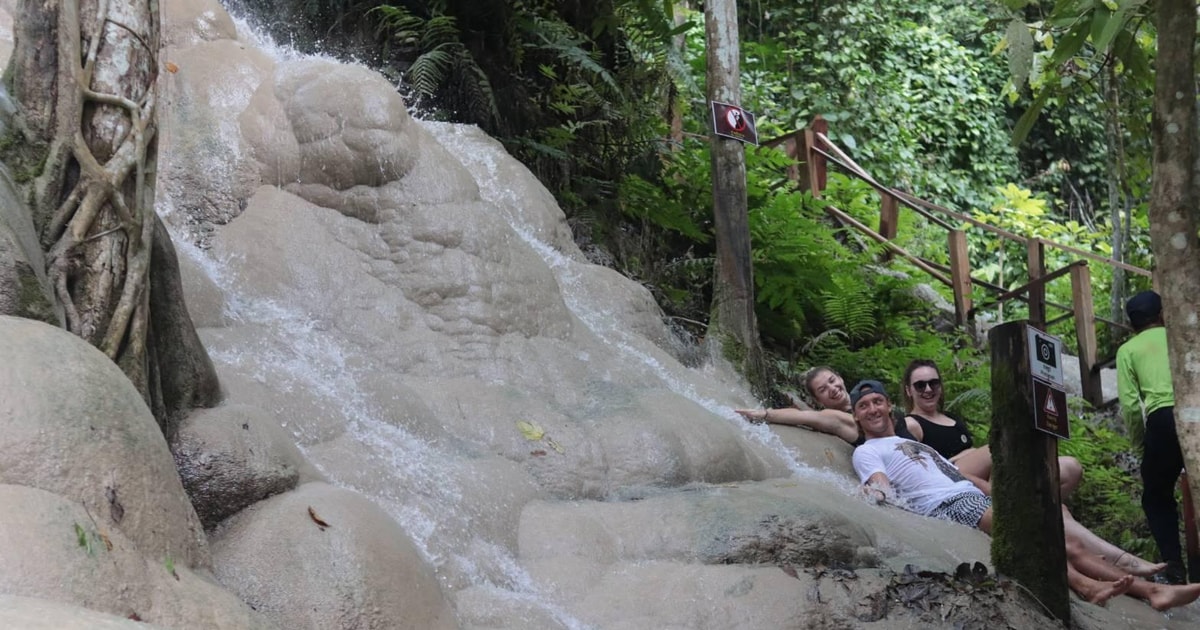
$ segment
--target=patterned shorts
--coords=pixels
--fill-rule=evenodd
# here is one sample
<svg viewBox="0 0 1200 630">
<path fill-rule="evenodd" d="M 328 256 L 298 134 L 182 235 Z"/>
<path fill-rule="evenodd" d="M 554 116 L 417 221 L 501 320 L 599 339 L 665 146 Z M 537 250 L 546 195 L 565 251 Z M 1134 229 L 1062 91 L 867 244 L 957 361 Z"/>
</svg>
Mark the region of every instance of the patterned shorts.
<svg viewBox="0 0 1200 630">
<path fill-rule="evenodd" d="M 934 517 L 973 527 L 977 526 L 983 515 L 991 506 L 992 502 L 990 497 L 978 492 L 966 492 L 950 498 L 938 505 L 929 515 Z"/>
</svg>

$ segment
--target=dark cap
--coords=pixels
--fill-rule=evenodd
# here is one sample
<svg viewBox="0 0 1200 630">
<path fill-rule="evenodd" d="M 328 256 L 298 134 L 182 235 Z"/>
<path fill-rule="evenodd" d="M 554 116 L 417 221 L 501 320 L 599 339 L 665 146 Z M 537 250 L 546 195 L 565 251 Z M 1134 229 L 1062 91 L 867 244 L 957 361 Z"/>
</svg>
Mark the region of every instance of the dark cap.
<svg viewBox="0 0 1200 630">
<path fill-rule="evenodd" d="M 1135 329 L 1139 330 L 1153 323 L 1160 317 L 1162 310 L 1161 297 L 1155 291 L 1149 290 L 1138 293 L 1127 301 L 1125 309 L 1131 324 Z"/>
<path fill-rule="evenodd" d="M 866 395 L 874 393 L 882 394 L 886 398 L 890 399 L 885 388 L 879 381 L 873 380 L 866 380 L 858 382 L 850 391 L 849 394 L 852 408 L 856 406 L 860 399 Z"/>
</svg>

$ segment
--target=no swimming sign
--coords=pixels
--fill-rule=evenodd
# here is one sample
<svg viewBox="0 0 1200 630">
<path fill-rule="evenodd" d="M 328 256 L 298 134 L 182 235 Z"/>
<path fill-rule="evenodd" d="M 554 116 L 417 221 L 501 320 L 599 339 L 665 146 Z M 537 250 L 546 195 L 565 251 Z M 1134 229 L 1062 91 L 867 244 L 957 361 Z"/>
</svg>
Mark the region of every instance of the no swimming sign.
<svg viewBox="0 0 1200 630">
<path fill-rule="evenodd" d="M 755 123 L 755 116 L 749 112 L 736 105 L 712 101 L 713 128 L 717 135 L 756 145 L 759 143 Z"/>
</svg>

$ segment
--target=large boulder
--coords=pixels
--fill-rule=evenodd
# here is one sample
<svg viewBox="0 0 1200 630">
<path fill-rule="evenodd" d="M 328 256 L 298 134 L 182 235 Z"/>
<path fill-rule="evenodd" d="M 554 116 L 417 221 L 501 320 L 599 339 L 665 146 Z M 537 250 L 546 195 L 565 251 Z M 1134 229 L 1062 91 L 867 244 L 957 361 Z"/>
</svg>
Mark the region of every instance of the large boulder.
<svg viewBox="0 0 1200 630">
<path fill-rule="evenodd" d="M 130 619 L 138 619 L 170 628 L 204 630 L 266 630 L 273 627 L 233 595 L 208 578 L 185 567 L 179 555 L 168 550 L 156 553 L 143 553 L 133 541 L 108 524 L 99 511 L 45 491 L 23 486 L 0 485 L 0 568 L 0 593 L 65 603 Z M 75 617 L 62 610 L 60 617 L 73 618 L 77 624 L 93 616 Z M 27 626 L 0 624 L 7 629 Z M 68 622 L 58 628 L 73 627 Z"/>
<path fill-rule="evenodd" d="M 9 595 L 0 595 L 0 627 L 27 630 L 160 630 L 162 626 L 149 624 L 145 622 L 94 611 L 68 604 L 41 599 Z"/>
<path fill-rule="evenodd" d="M 307 471 L 310 478 L 317 475 L 297 448 L 292 438 L 271 415 L 255 407 L 243 405 L 230 405 L 196 411 L 186 419 L 172 441 L 172 449 L 183 484 L 204 526 L 210 528 L 249 505 L 266 498 L 295 488 L 303 470 Z"/>
<path fill-rule="evenodd" d="M 308 483 L 291 492 L 263 501 L 231 518 L 213 534 L 214 572 L 220 581 L 283 628 L 294 630 L 325 630 L 335 628 L 406 630 L 437 630 L 457 627 L 454 612 L 442 593 L 432 569 L 394 520 L 362 495 L 320 483 Z"/>
<path fill-rule="evenodd" d="M 0 483 L 22 485 L 46 490 L 82 504 L 100 527 L 121 532 L 141 551 L 151 557 L 171 556 L 182 566 L 204 566 L 209 563 L 203 530 L 179 479 L 167 443 L 143 399 L 122 371 L 105 355 L 76 336 L 41 322 L 11 317 L 0 317 L 0 426 Z"/>
</svg>

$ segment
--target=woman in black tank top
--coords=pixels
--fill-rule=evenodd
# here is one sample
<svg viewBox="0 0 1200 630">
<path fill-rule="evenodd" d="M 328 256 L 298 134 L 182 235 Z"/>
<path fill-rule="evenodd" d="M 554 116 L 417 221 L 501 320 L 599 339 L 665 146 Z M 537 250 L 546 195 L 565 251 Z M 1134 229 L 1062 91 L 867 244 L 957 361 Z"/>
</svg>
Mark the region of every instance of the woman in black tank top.
<svg viewBox="0 0 1200 630">
<path fill-rule="evenodd" d="M 943 412 L 944 393 L 939 371 L 934 361 L 923 359 L 911 361 L 906 369 L 902 383 L 905 406 L 907 411 L 906 422 L 907 427 L 916 440 L 926 444 L 954 463 L 964 475 L 990 487 L 991 459 L 990 451 L 987 447 L 975 448 L 969 431 L 964 420 Z"/>
</svg>

